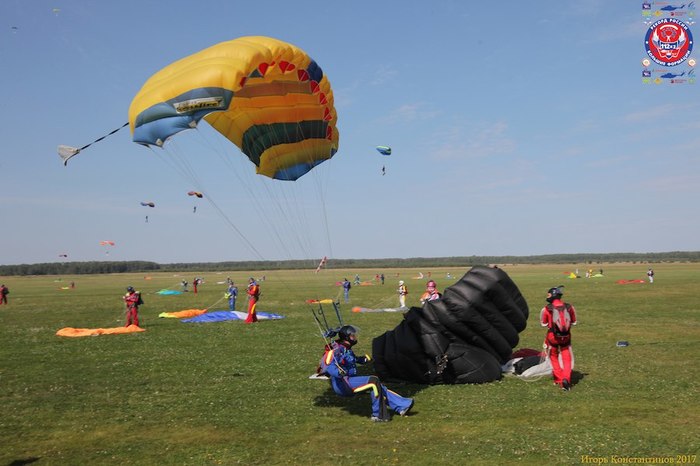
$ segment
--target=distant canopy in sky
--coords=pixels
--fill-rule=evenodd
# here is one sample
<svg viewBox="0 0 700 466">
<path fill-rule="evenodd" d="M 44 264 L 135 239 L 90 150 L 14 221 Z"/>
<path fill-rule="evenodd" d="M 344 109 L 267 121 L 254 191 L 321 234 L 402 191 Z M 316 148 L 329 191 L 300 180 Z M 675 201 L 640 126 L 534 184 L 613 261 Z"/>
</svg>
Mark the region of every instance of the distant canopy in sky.
<svg viewBox="0 0 700 466">
<path fill-rule="evenodd" d="M 140 205 L 146 207 L 151 207 L 151 208 L 155 207 L 155 203 L 151 202 L 140 202 Z"/>
<path fill-rule="evenodd" d="M 188 196 L 195 196 L 198 198 L 202 198 L 203 196 L 204 195 L 200 192 L 194 191 L 190 191 L 186 194 L 188 194 Z"/>
<path fill-rule="evenodd" d="M 386 146 L 377 146 L 376 149 L 380 154 L 385 155 L 391 155 L 392 151 L 392 150 L 390 147 Z"/>
<path fill-rule="evenodd" d="M 332 89 L 321 68 L 304 51 L 289 43 L 263 36 L 249 36 L 218 44 L 186 57 L 165 67 L 150 77 L 132 101 L 129 111 L 129 122 L 134 143 L 162 146 L 168 138 L 186 129 L 195 128 L 202 118 L 239 148 L 256 166 L 256 173 L 280 180 L 296 180 L 337 152 L 339 137 Z"/>
</svg>

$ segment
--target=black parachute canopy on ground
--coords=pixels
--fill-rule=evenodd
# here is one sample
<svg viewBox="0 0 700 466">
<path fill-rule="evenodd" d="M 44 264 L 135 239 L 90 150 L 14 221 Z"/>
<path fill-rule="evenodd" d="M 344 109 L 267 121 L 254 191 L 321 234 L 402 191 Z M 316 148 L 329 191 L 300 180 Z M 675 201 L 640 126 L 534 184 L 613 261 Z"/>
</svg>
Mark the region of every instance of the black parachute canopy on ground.
<svg viewBox="0 0 700 466">
<path fill-rule="evenodd" d="M 412 307 L 404 316 L 404 320 L 395 328 L 374 339 L 372 346 L 375 369 L 381 378 L 431 384 L 485 383 L 501 379 L 501 367 L 510 357 L 519 340 L 519 333 L 526 328 L 529 311 L 527 303 L 515 284 L 502 269 L 483 266 L 475 266 L 453 285 L 445 289 L 442 299 L 426 302 L 423 308 Z"/>
</svg>

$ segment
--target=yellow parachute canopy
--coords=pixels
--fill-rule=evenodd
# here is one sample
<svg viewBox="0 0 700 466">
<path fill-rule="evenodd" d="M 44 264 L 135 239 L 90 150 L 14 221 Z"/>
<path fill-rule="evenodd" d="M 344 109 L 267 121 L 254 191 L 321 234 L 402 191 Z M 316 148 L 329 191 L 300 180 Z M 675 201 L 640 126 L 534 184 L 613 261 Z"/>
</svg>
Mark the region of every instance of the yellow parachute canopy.
<svg viewBox="0 0 700 466">
<path fill-rule="evenodd" d="M 276 39 L 260 36 L 249 36 L 217 44 L 169 65 L 150 77 L 130 104 L 129 121 L 134 143 L 162 146 L 168 138 L 183 130 L 196 127 L 202 118 L 233 143 L 255 164 L 257 173 L 276 179 L 295 180 L 337 153 L 339 136 L 336 126 L 337 120 L 332 89 L 322 70 L 304 51 L 293 45 Z"/>
</svg>

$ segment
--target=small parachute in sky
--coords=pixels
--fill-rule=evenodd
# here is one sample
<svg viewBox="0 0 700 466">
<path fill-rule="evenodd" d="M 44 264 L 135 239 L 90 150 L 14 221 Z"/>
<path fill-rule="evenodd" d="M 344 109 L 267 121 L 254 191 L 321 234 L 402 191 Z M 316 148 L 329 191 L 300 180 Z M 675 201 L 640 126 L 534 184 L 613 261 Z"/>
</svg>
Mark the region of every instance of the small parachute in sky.
<svg viewBox="0 0 700 466">
<path fill-rule="evenodd" d="M 140 204 L 141 206 L 154 208 L 155 207 L 155 203 L 153 202 L 140 202 Z"/>
<path fill-rule="evenodd" d="M 382 155 L 387 156 L 391 155 L 392 151 L 392 150 L 389 146 L 385 146 L 379 145 L 381 146 L 376 146 L 376 150 Z M 381 169 L 381 173 L 383 177 L 386 173 L 386 167 L 384 164 Z"/>
<path fill-rule="evenodd" d="M 507 362 L 519 341 L 519 333 L 526 328 L 529 312 L 527 303 L 514 283 L 503 270 L 484 266 L 475 266 L 456 283 L 445 289 L 441 299 L 426 302 L 422 308 L 412 307 L 404 316 L 404 320 L 394 329 L 386 332 L 373 340 L 372 349 L 377 375 L 383 379 L 398 379 L 417 383 L 440 384 L 484 383 L 499 380 L 501 376 L 501 366 Z"/>
<path fill-rule="evenodd" d="M 319 263 L 315 271 L 315 273 L 318 273 L 322 268 L 326 266 L 327 262 L 327 258 L 328 257 L 324 256 Z"/>
<path fill-rule="evenodd" d="M 376 149 L 379 153 L 386 156 L 391 155 L 392 151 L 392 150 L 390 147 L 386 146 L 377 146 Z"/>
<path fill-rule="evenodd" d="M 58 258 L 59 257 L 67 258 L 69 256 L 65 253 L 61 253 L 63 254 L 59 254 Z"/>
<path fill-rule="evenodd" d="M 99 242 L 100 246 L 102 246 L 106 248 L 105 253 L 107 255 L 109 255 L 109 248 L 115 246 L 115 242 L 111 240 L 104 240 Z"/>
<path fill-rule="evenodd" d="M 198 198 L 202 198 L 203 196 L 204 195 L 200 192 L 194 191 L 189 191 L 187 194 L 190 196 L 196 196 Z"/>
</svg>

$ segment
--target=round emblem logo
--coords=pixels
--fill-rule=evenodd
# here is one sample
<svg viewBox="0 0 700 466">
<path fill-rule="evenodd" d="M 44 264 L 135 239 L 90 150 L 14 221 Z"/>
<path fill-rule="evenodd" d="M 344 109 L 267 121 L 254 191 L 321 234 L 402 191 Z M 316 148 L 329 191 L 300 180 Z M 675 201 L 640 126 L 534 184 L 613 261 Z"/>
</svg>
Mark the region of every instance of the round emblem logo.
<svg viewBox="0 0 700 466">
<path fill-rule="evenodd" d="M 689 26 L 683 22 L 673 18 L 663 18 L 653 23 L 649 28 L 645 37 L 645 47 L 648 57 L 658 64 L 664 66 L 675 66 L 683 62 L 690 56 L 693 46 L 693 38 Z"/>
</svg>

